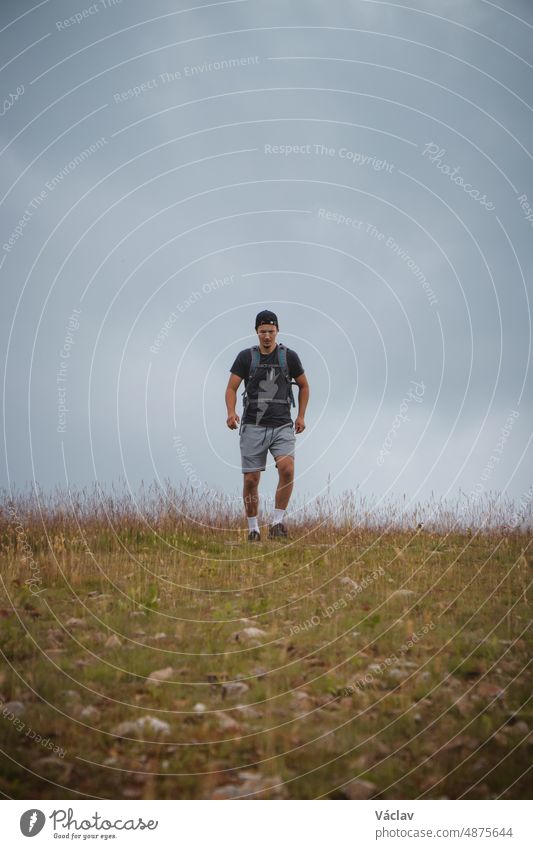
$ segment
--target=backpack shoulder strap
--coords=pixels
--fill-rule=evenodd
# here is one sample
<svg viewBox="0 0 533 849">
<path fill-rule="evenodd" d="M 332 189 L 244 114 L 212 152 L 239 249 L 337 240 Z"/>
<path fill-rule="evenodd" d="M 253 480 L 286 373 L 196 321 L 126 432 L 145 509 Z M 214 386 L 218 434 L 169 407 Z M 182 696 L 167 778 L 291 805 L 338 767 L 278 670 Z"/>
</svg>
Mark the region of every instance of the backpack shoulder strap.
<svg viewBox="0 0 533 849">
<path fill-rule="evenodd" d="M 287 358 L 287 348 L 282 343 L 278 343 L 278 358 L 279 364 L 288 385 L 289 406 L 295 406 L 295 402 L 292 387 L 292 383 L 289 370 Z"/>
<path fill-rule="evenodd" d="M 286 380 L 290 383 L 290 376 L 288 367 L 287 356 L 287 349 L 282 343 L 278 343 L 278 361 Z"/>
<path fill-rule="evenodd" d="M 248 380 L 250 380 L 259 365 L 260 361 L 260 353 L 259 346 L 254 346 L 250 349 L 251 355 L 251 359 L 249 375 Z"/>
</svg>

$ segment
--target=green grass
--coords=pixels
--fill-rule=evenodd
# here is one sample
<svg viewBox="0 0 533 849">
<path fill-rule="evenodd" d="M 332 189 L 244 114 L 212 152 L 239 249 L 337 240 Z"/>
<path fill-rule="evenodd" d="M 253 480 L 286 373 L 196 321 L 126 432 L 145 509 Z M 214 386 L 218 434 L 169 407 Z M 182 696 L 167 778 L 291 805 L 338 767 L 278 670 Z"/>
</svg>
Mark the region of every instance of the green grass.
<svg viewBox="0 0 533 849">
<path fill-rule="evenodd" d="M 0 790 L 12 798 L 212 798 L 228 795 L 343 798 L 346 782 L 359 779 L 373 783 L 375 799 L 530 797 L 531 727 L 533 719 L 528 670 L 531 654 L 529 587 L 532 562 L 530 533 L 498 526 L 481 532 L 464 528 L 376 527 L 366 520 L 342 528 L 327 522 L 317 531 L 308 520 L 291 526 L 291 543 L 266 542 L 248 546 L 239 517 L 217 516 L 216 526 L 202 530 L 189 520 L 162 513 L 153 532 L 115 502 L 112 527 L 102 515 L 85 511 L 78 524 L 71 509 L 48 506 L 44 521 L 20 501 L 18 535 L 4 509 L 0 526 L 2 662 L 0 692 L 3 702 L 23 702 L 22 728 L 0 713 L 0 744 L 4 752 Z M 118 724 L 149 716 L 170 724 L 166 737 L 145 727 L 140 738 L 114 732 Z M 66 752 L 58 758 L 25 733 L 30 729 Z M 149 674 L 172 666 L 169 680 L 152 683 Z M 24 582 L 37 575 L 42 593 L 33 596 Z M 244 629 L 259 628 L 266 634 L 247 639 Z M 283 787 L 264 790 L 270 781 Z M 120 643 L 106 644 L 115 633 Z"/>
</svg>

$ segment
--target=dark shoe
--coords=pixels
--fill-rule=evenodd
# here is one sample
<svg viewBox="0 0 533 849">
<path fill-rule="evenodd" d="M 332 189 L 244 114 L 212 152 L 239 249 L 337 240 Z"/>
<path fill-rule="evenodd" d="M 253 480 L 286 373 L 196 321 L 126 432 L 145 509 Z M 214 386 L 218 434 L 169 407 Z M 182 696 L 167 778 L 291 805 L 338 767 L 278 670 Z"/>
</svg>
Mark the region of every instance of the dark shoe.
<svg viewBox="0 0 533 849">
<path fill-rule="evenodd" d="M 256 530 L 253 530 L 248 533 L 248 541 L 251 542 L 258 542 L 262 539 L 261 538 L 260 532 Z"/>
<path fill-rule="evenodd" d="M 269 529 L 269 538 L 289 537 L 287 531 L 285 527 L 282 523 L 278 523 L 273 525 Z"/>
</svg>

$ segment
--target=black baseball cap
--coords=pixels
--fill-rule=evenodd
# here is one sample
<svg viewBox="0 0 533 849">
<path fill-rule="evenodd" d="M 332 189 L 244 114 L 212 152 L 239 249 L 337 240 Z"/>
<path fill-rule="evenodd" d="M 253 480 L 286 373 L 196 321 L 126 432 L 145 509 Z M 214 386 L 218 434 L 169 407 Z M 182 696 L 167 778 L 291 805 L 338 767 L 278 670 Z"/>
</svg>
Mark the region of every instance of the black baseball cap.
<svg viewBox="0 0 533 849">
<path fill-rule="evenodd" d="M 274 312 L 267 310 L 263 310 L 257 314 L 255 322 L 255 329 L 257 330 L 258 326 L 265 324 L 274 324 L 279 331 L 278 319 Z"/>
</svg>

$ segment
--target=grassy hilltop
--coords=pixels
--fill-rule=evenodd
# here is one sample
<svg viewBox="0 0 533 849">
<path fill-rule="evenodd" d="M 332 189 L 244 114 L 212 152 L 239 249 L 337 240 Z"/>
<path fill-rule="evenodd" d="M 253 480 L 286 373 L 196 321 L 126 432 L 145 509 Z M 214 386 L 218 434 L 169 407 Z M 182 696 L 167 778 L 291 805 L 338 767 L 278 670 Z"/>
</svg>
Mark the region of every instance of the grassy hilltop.
<svg viewBox="0 0 533 849">
<path fill-rule="evenodd" d="M 3 750 L 0 789 L 9 798 L 39 798 L 529 798 L 531 794 L 531 634 L 530 579 L 533 560 L 531 530 L 514 520 L 511 505 L 491 511 L 487 527 L 458 521 L 451 511 L 413 510 L 409 517 L 389 506 L 380 513 L 360 502 L 322 503 L 316 516 L 303 512 L 290 524 L 291 540 L 248 545 L 238 503 L 195 503 L 187 493 L 156 499 L 150 496 L 136 508 L 131 498 L 55 492 L 52 496 L 5 497 L 0 508 L 1 633 L 0 744 Z"/>
</svg>

